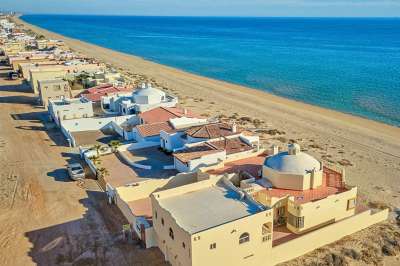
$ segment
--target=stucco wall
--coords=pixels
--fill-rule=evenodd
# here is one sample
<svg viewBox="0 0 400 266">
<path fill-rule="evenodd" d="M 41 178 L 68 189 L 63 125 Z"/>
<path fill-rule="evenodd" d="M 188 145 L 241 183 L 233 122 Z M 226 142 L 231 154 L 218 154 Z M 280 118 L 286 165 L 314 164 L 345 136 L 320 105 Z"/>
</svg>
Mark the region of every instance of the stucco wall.
<svg viewBox="0 0 400 266">
<path fill-rule="evenodd" d="M 41 80 L 58 79 L 62 79 L 66 76 L 67 72 L 66 70 L 58 70 L 55 69 L 51 70 L 35 71 L 31 70 L 30 73 L 30 84 L 33 92 L 36 94 L 38 93 L 38 81 Z"/>
<path fill-rule="evenodd" d="M 312 188 L 311 181 L 311 174 L 309 173 L 302 175 L 288 173 L 284 173 L 276 171 L 268 167 L 263 166 L 263 177 L 268 179 L 274 186 L 274 187 L 287 189 L 298 190 L 304 190 Z M 320 185 L 322 181 L 322 171 L 316 171 L 314 180 Z"/>
<path fill-rule="evenodd" d="M 272 253 L 269 259 L 270 264 L 263 264 L 266 265 L 273 265 L 290 260 L 328 244 L 338 240 L 346 236 L 368 227 L 372 225 L 386 220 L 388 216 L 388 210 L 384 210 L 371 215 L 371 211 L 366 211 L 343 220 L 306 234 L 293 240 L 283 243 L 272 248 Z"/>
<path fill-rule="evenodd" d="M 222 161 L 225 160 L 226 156 L 226 152 L 224 151 L 220 151 L 222 152 L 212 153 L 214 154 L 205 155 L 198 159 L 191 160 L 189 163 L 189 167 L 188 170 L 191 171 L 195 171 L 202 167 L 207 166 L 219 163 L 222 159 Z"/>
<path fill-rule="evenodd" d="M 169 134 L 164 131 L 161 131 L 160 133 L 160 137 L 165 140 L 164 145 L 165 143 L 164 149 L 169 150 L 167 151 L 172 151 L 179 148 L 183 147 L 184 145 L 183 139 L 180 137 L 185 133 L 183 132 L 178 132 Z"/>
<path fill-rule="evenodd" d="M 270 209 L 262 212 L 239 219 L 210 229 L 202 232 L 192 235 L 192 248 L 193 266 L 212 265 L 231 265 L 236 266 L 255 265 L 264 265 L 268 260 L 272 246 L 272 235 L 271 239 L 263 242 L 262 226 L 266 223 L 272 223 L 272 213 Z M 239 245 L 240 234 L 249 233 L 250 237 L 250 241 Z M 216 249 L 209 249 L 212 243 L 216 244 Z M 199 240 L 194 241 L 194 237 L 200 237 Z"/>
<path fill-rule="evenodd" d="M 62 126 L 66 129 L 71 132 L 87 131 L 94 130 L 98 130 L 108 128 L 112 128 L 111 122 L 114 121 L 115 123 L 119 123 L 119 124 L 129 119 L 132 116 L 120 116 L 118 117 L 112 117 L 94 118 L 96 117 L 88 118 L 84 118 L 65 120 L 62 121 Z"/>
<path fill-rule="evenodd" d="M 191 260 L 191 239 L 190 235 L 177 225 L 174 218 L 166 211 L 160 207 L 158 203 L 152 195 L 153 217 L 153 227 L 156 233 L 156 239 L 157 245 L 164 255 L 166 260 L 170 262 L 172 266 L 173 265 L 188 266 L 192 265 Z M 170 227 L 173 231 L 174 235 L 174 240 L 169 235 L 169 231 Z M 164 221 L 164 225 L 162 224 L 162 220 Z"/>
<path fill-rule="evenodd" d="M 288 229 L 294 232 L 299 233 L 312 229 L 312 228 L 330 221 L 337 221 L 355 214 L 355 209 L 347 209 L 348 200 L 357 198 L 357 187 L 350 190 L 339 194 L 332 195 L 320 200 L 299 205 L 293 204 L 293 202 L 289 200 L 288 203 L 288 211 L 294 215 L 298 217 L 304 217 L 304 228 L 296 228 L 288 224 Z"/>
</svg>

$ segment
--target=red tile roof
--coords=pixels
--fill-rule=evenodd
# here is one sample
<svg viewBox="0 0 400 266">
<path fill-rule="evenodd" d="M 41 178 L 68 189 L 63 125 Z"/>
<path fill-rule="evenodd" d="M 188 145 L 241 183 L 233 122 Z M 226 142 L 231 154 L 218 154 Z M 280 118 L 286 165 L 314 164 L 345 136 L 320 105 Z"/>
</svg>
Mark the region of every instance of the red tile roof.
<svg viewBox="0 0 400 266">
<path fill-rule="evenodd" d="M 194 114 L 189 110 L 187 110 L 185 115 L 185 109 L 176 107 L 169 108 L 165 107 L 159 107 L 148 111 L 142 112 L 144 113 L 139 114 L 139 116 L 144 122 L 149 124 L 151 123 L 162 122 L 166 122 L 173 118 L 187 117 L 192 118 L 197 117 L 201 117 Z"/>
<path fill-rule="evenodd" d="M 84 97 L 89 100 L 94 102 L 98 102 L 102 99 L 100 98 L 107 95 L 118 93 L 121 92 L 129 92 L 133 90 L 131 88 L 121 87 L 114 87 L 113 85 L 109 84 L 103 84 L 105 85 L 101 85 L 87 89 L 87 90 L 80 94 L 80 96 Z"/>
<path fill-rule="evenodd" d="M 349 190 L 345 188 L 341 173 L 335 171 L 329 168 L 324 167 L 323 172 L 323 177 L 322 186 L 315 189 L 311 189 L 302 191 L 300 190 L 280 189 L 276 188 L 268 189 L 260 191 L 262 193 L 266 194 L 270 197 L 276 197 L 281 198 L 289 195 L 294 197 L 296 203 L 305 203 L 322 199 L 327 197 L 331 195 L 337 194 Z"/>
<path fill-rule="evenodd" d="M 193 127 L 187 130 L 186 129 L 186 134 L 194 138 L 210 139 L 233 135 L 240 133 L 238 132 L 233 132 L 232 130 L 232 126 L 226 123 L 212 123 L 214 124 L 209 124 L 198 126 Z"/>
<path fill-rule="evenodd" d="M 175 130 L 169 122 L 157 122 L 159 123 L 145 124 L 144 124 L 136 126 L 136 128 L 139 134 L 143 137 L 147 137 L 159 135 L 162 130 L 167 132 L 171 132 L 175 131 Z"/>
<path fill-rule="evenodd" d="M 191 160 L 200 158 L 205 155 L 216 153 L 225 150 L 227 155 L 241 152 L 251 150 L 252 147 L 245 143 L 239 138 L 233 138 L 229 139 L 221 140 L 209 142 L 205 142 L 199 145 L 193 146 L 189 148 L 185 148 L 185 149 L 174 153 L 173 156 L 179 160 L 185 163 Z"/>
<path fill-rule="evenodd" d="M 224 140 L 221 140 L 209 142 L 209 144 L 214 146 L 218 149 L 222 150 L 226 150 L 226 154 L 228 155 L 241 152 L 248 151 L 253 149 L 253 147 L 244 142 L 239 138 L 241 137 L 236 137 L 234 138 L 224 138 Z"/>
<path fill-rule="evenodd" d="M 205 155 L 213 154 L 214 153 L 220 152 L 223 150 L 220 150 L 213 146 L 207 143 L 203 143 L 199 145 L 198 145 L 179 151 L 176 152 L 172 155 L 180 161 L 184 163 L 186 163 L 194 159 L 196 159 L 200 158 Z"/>
<path fill-rule="evenodd" d="M 265 155 L 258 155 L 260 156 L 256 156 L 243 159 L 226 163 L 225 163 L 223 168 L 215 169 L 208 171 L 208 173 L 216 175 L 220 175 L 226 173 L 233 173 L 246 172 L 250 174 L 254 177 L 258 177 L 259 173 L 262 169 L 263 164 L 265 160 Z"/>
</svg>

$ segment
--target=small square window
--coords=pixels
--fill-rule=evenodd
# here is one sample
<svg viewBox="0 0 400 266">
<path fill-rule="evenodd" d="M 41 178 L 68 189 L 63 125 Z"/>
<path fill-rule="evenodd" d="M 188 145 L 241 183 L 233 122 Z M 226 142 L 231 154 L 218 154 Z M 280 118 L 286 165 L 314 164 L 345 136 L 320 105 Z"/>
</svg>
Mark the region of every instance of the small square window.
<svg viewBox="0 0 400 266">
<path fill-rule="evenodd" d="M 210 243 L 210 249 L 215 249 L 216 247 L 216 243 L 212 243 L 211 245 Z"/>
<path fill-rule="evenodd" d="M 347 210 L 350 210 L 355 208 L 356 204 L 356 200 L 354 197 L 353 199 L 349 199 L 347 203 Z"/>
</svg>

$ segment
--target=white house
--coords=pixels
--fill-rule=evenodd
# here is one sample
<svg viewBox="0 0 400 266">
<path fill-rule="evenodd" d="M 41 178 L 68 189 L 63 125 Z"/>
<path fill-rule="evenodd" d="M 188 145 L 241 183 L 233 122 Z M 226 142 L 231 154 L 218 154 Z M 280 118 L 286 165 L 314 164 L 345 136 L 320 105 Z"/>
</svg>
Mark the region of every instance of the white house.
<svg viewBox="0 0 400 266">
<path fill-rule="evenodd" d="M 123 115 L 135 114 L 143 112 L 159 107 L 174 107 L 178 102 L 177 98 L 151 86 L 151 84 L 147 83 L 143 83 L 141 87 L 136 90 L 129 96 L 123 94 L 119 95 L 115 95 L 112 97 L 104 97 L 104 100 L 102 100 L 102 104 L 108 106 L 110 108 L 109 111 L 114 112 L 118 112 Z"/>
<path fill-rule="evenodd" d="M 253 154 L 259 151 L 259 140 L 257 136 L 252 136 L 249 138 L 243 134 L 238 137 L 224 137 L 217 140 L 191 144 L 186 144 L 184 148 L 173 153 L 175 168 L 180 172 L 193 172 L 198 170 L 199 168 L 212 166 L 228 160 L 235 160 L 251 156 Z"/>
<path fill-rule="evenodd" d="M 151 110 L 138 114 L 135 119 L 131 119 L 120 125 L 119 126 L 115 125 L 115 130 L 118 132 L 123 132 L 119 134 L 126 140 L 134 140 L 138 142 L 149 141 L 160 143 L 160 139 L 163 134 L 171 134 L 183 132 L 188 127 L 201 125 L 207 123 L 207 119 L 201 118 L 195 115 L 188 110 L 176 107 L 158 107 Z M 179 147 L 183 146 L 175 142 L 174 146 L 178 145 Z M 163 142 L 161 142 L 160 146 L 164 147 Z M 168 139 L 166 143 L 170 143 Z"/>
<path fill-rule="evenodd" d="M 63 98 L 65 99 L 49 100 L 48 111 L 55 123 L 59 126 L 63 120 L 93 117 L 93 109 L 92 102 L 87 100 L 83 98 Z"/>
</svg>

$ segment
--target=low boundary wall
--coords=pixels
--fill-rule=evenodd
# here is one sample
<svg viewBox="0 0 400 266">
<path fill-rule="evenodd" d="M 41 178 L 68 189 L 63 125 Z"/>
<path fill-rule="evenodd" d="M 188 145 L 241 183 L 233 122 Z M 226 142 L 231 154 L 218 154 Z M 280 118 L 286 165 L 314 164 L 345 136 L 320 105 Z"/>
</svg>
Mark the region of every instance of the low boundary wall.
<svg viewBox="0 0 400 266">
<path fill-rule="evenodd" d="M 389 210 L 387 209 L 372 214 L 371 210 L 360 213 L 327 226 L 306 234 L 300 237 L 278 245 L 272 248 L 271 256 L 273 261 L 272 265 L 284 262 L 295 258 L 305 254 L 325 245 L 329 244 L 349 235 L 387 219 Z"/>
</svg>

